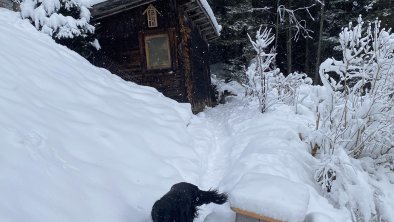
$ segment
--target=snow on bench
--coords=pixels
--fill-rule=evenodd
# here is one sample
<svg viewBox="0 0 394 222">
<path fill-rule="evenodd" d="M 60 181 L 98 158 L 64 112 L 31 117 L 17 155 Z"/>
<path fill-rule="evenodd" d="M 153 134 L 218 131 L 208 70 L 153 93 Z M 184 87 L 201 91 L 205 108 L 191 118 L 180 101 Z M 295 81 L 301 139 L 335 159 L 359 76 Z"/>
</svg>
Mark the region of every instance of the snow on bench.
<svg viewBox="0 0 394 222">
<path fill-rule="evenodd" d="M 230 193 L 231 208 L 237 213 L 237 222 L 250 222 L 254 221 L 277 222 L 283 221 L 294 222 L 300 222 L 304 221 L 309 202 L 309 193 L 307 188 L 305 185 L 293 182 L 281 177 L 265 174 L 248 174 L 243 178 L 242 182 L 238 183 Z"/>
</svg>

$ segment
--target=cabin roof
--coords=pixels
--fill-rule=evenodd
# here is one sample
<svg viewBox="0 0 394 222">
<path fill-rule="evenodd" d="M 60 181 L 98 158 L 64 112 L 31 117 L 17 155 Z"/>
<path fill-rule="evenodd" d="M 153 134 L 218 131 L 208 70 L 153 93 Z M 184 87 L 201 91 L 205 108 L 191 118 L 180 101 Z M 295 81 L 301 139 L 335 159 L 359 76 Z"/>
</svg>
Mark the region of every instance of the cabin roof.
<svg viewBox="0 0 394 222">
<path fill-rule="evenodd" d="M 208 41 L 215 39 L 220 35 L 221 27 L 218 23 L 211 9 L 206 0 L 186 0 L 181 6 L 188 16 L 199 29 L 201 33 Z M 156 0 L 96 0 L 91 10 L 93 20 L 99 20 L 140 6 L 155 2 Z"/>
</svg>

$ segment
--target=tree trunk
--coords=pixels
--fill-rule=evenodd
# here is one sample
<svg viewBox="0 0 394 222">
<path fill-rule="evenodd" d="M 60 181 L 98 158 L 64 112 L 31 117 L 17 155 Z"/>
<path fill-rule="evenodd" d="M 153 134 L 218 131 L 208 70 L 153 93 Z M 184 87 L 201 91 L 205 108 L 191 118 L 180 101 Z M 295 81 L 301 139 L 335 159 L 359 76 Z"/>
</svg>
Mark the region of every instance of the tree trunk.
<svg viewBox="0 0 394 222">
<path fill-rule="evenodd" d="M 277 0 L 277 4 L 276 9 L 277 9 L 276 14 L 275 31 L 275 41 L 274 45 L 276 54 L 278 51 L 278 47 L 279 33 L 280 29 L 279 31 L 280 21 L 280 17 L 278 9 L 280 5 L 280 0 Z M 275 70 L 277 67 L 277 57 L 275 57 L 273 62 Z"/>
<path fill-rule="evenodd" d="M 275 31 L 276 32 L 275 41 L 275 48 L 276 50 L 278 46 L 279 32 L 280 15 L 279 14 L 278 9 L 280 5 L 280 0 L 277 0 L 277 5 L 276 9 L 277 7 L 276 16 Z"/>
<path fill-rule="evenodd" d="M 320 11 L 320 23 L 319 30 L 318 45 L 316 59 L 316 66 L 314 82 L 316 84 L 320 84 L 321 82 L 319 75 L 319 71 L 321 60 L 322 45 L 323 37 L 324 24 L 325 14 L 325 0 L 322 0 L 322 3 Z"/>
<path fill-rule="evenodd" d="M 290 18 L 288 18 L 286 22 L 287 24 L 287 37 L 286 41 L 287 55 L 287 71 L 289 75 L 292 71 L 292 39 L 293 35 L 292 30 L 291 24 L 292 25 L 290 22 Z M 292 4 L 292 0 L 288 0 L 288 7 L 286 8 L 291 8 Z"/>
<path fill-rule="evenodd" d="M 310 73 L 310 65 L 309 58 L 310 60 L 309 56 L 310 58 L 309 49 L 310 40 L 309 38 L 305 38 L 305 57 L 304 72 L 308 74 Z"/>
<path fill-rule="evenodd" d="M 287 48 L 287 70 L 288 74 L 292 72 L 292 30 L 289 22 L 289 27 L 287 31 L 287 44 L 286 42 Z"/>
</svg>

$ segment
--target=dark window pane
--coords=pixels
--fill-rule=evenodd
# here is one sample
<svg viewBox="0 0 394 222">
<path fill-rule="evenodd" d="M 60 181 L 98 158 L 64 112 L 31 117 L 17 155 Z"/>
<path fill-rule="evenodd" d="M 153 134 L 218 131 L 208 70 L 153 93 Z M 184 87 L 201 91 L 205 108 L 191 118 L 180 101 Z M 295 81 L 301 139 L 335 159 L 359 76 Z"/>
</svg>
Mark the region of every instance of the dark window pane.
<svg viewBox="0 0 394 222">
<path fill-rule="evenodd" d="M 170 68 L 171 66 L 171 62 L 169 44 L 168 36 L 166 35 L 158 35 L 154 36 L 148 36 L 145 38 L 145 42 L 147 61 L 147 68 L 149 69 L 166 68 Z"/>
</svg>

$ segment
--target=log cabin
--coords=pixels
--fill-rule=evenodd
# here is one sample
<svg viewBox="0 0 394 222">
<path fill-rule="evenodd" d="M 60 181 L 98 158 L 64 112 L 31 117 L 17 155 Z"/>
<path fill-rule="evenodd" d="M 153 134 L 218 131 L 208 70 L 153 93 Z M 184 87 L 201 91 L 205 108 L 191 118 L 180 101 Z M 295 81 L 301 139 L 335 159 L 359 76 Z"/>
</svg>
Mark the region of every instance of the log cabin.
<svg viewBox="0 0 394 222">
<path fill-rule="evenodd" d="M 209 63 L 209 42 L 219 37 L 220 28 L 206 0 L 108 0 L 94 5 L 91 10 L 93 21 L 96 27 L 96 32 L 101 48 L 92 59 L 94 64 L 108 69 L 125 80 L 134 82 L 138 84 L 154 87 L 166 96 L 181 102 L 190 103 L 194 113 L 200 112 L 207 106 L 212 106 L 214 97 L 211 82 Z"/>
</svg>

